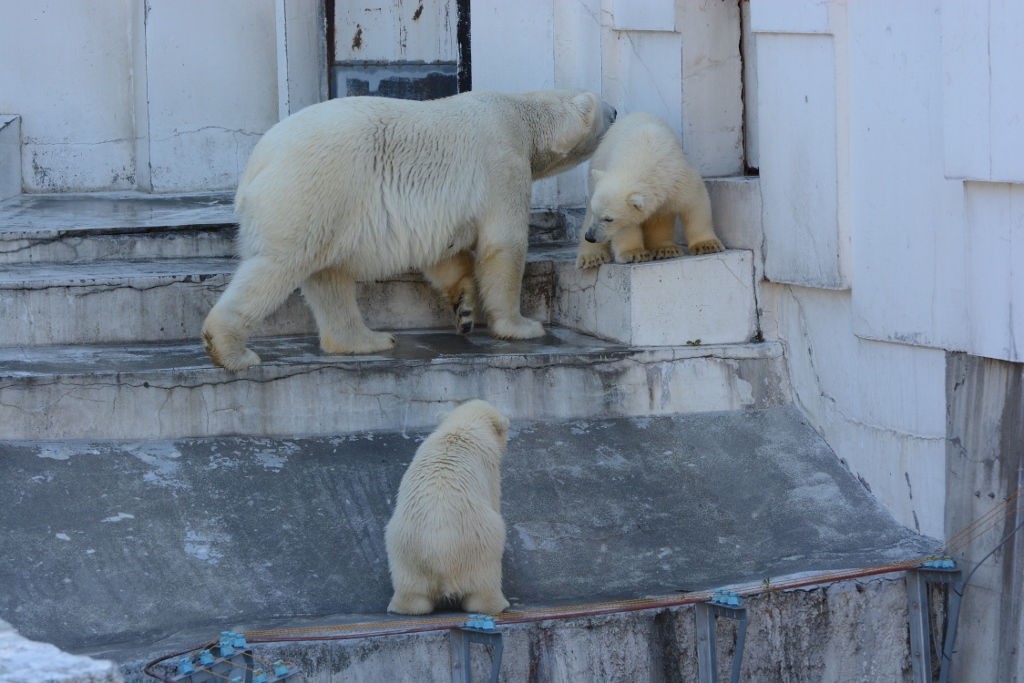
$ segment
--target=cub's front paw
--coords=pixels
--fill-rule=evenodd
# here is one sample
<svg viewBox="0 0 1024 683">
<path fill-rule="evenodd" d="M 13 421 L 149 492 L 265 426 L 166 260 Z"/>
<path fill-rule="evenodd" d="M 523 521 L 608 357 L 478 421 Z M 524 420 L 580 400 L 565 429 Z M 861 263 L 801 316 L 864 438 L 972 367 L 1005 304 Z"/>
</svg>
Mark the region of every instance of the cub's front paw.
<svg viewBox="0 0 1024 683">
<path fill-rule="evenodd" d="M 616 260 L 619 263 L 638 263 L 650 261 L 652 257 L 652 253 L 644 248 L 639 250 L 627 250 L 617 255 Z"/>
<path fill-rule="evenodd" d="M 608 253 L 600 252 L 602 253 L 588 253 L 590 254 L 579 253 L 576 260 L 576 267 L 580 269 L 586 269 L 598 267 L 602 264 L 607 263 L 611 260 Z"/>
<path fill-rule="evenodd" d="M 677 246 L 673 245 L 671 246 L 667 246 L 659 247 L 653 250 L 652 251 L 652 260 L 658 260 L 678 257 L 683 255 L 683 249 Z"/>
<path fill-rule="evenodd" d="M 717 239 L 702 241 L 689 246 L 689 251 L 691 255 L 695 255 L 715 253 L 723 251 L 725 249 L 722 243 Z"/>
</svg>

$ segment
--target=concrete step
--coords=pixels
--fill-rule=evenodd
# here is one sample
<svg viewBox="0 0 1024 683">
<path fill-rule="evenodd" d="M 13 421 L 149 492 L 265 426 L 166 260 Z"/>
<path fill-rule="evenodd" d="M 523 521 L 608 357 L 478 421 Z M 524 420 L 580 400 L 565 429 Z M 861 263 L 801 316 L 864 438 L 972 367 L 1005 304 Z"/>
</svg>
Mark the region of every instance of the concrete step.
<svg viewBox="0 0 1024 683">
<path fill-rule="evenodd" d="M 181 195 L 152 195 L 133 192 L 110 193 L 21 195 L 0 203 L 0 264 L 52 262 L 87 262 L 96 260 L 121 259 L 176 258 L 232 255 L 237 222 L 232 206 L 234 193 L 224 192 Z"/>
<path fill-rule="evenodd" d="M 233 212 L 233 192 L 220 192 L 174 195 L 154 195 L 135 192 L 21 195 L 0 202 L 0 264 L 89 262 L 99 260 L 211 257 L 235 255 L 234 240 L 237 230 L 237 217 Z M 530 220 L 531 243 L 538 244 L 575 239 L 582 216 L 582 210 L 565 212 L 534 210 Z"/>
<path fill-rule="evenodd" d="M 251 345 L 264 362 L 237 375 L 213 366 L 198 342 L 113 346 L 70 346 L 0 349 L 0 439 L 128 439 L 228 435 L 318 434 L 371 429 L 399 430 L 433 424 L 435 414 L 469 398 L 485 398 L 514 419 L 632 416 L 769 407 L 790 402 L 790 391 L 782 346 L 778 343 L 639 348 L 605 341 L 552 325 L 544 338 L 512 342 L 493 339 L 482 329 L 464 337 L 448 331 L 399 331 L 396 349 L 373 356 L 323 356 L 314 337 L 252 339 Z"/>
<path fill-rule="evenodd" d="M 637 345 L 681 344 L 698 338 L 709 344 L 747 342 L 756 334 L 751 253 L 743 250 L 634 265 L 609 264 L 584 272 L 574 267 L 576 245 L 553 244 L 531 247 L 524 276 L 522 306 L 525 316 L 556 322 L 603 337 Z M 199 340 L 203 320 L 229 282 L 238 262 L 226 256 L 188 259 L 104 260 L 80 263 L 21 263 L 9 265 L 0 273 L 0 346 L 21 346 Z M 393 330 L 455 326 L 452 312 L 418 272 L 378 281 L 361 283 L 358 296 L 364 317 L 371 328 Z M 304 335 L 317 333 L 311 312 L 297 292 L 256 330 L 255 335 Z"/>
<path fill-rule="evenodd" d="M 342 433 L 304 438 L 233 437 L 173 440 L 0 442 L 0 528 L 5 529 L 7 552 L 0 554 L 0 612 L 26 637 L 125 663 L 125 650 L 188 631 L 191 645 L 225 629 L 248 630 L 316 616 L 357 615 L 380 620 L 391 593 L 383 536 L 400 479 L 426 430 Z M 514 421 L 503 463 L 503 512 L 507 529 L 503 590 L 516 609 L 672 594 L 812 571 L 861 567 L 919 557 L 937 544 L 900 526 L 843 465 L 792 405 L 761 409 L 637 418 L 585 418 L 582 411 L 568 420 Z M 332 407 L 340 418 L 348 408 L 343 400 Z M 562 395 L 569 405 L 584 388 Z"/>
</svg>

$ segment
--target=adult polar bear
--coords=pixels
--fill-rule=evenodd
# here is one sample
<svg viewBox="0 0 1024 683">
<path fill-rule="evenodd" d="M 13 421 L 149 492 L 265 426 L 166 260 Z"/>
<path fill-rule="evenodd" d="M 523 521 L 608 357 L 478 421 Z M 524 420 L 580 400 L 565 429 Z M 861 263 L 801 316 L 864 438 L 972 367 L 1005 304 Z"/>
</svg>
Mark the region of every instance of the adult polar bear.
<svg viewBox="0 0 1024 683">
<path fill-rule="evenodd" d="M 255 147 L 238 187 L 234 206 L 240 218 L 239 247 L 242 263 L 203 325 L 204 346 L 215 363 L 235 372 L 260 362 L 258 355 L 244 346 L 251 330 L 299 287 L 317 319 L 322 349 L 328 353 L 372 353 L 393 347 L 394 335 L 367 329 L 356 302 L 355 281 L 389 276 L 417 268 L 447 297 L 468 332 L 476 299 L 474 266 L 491 334 L 500 338 L 525 339 L 544 335 L 541 323 L 521 316 L 520 296 L 528 239 L 528 222 L 532 181 L 560 173 L 588 159 L 615 118 L 615 110 L 591 93 L 579 90 L 556 90 L 514 95 L 475 91 L 429 102 L 364 97 L 340 98 L 308 107 L 272 127 Z"/>
</svg>

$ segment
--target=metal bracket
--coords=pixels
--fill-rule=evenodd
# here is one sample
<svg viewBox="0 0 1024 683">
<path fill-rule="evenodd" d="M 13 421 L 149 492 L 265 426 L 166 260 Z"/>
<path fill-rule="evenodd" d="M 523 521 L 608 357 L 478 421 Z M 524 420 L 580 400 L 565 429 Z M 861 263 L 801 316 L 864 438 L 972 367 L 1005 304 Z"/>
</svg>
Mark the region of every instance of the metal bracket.
<svg viewBox="0 0 1024 683">
<path fill-rule="evenodd" d="M 695 612 L 697 631 L 698 669 L 698 683 L 718 683 L 718 678 L 715 621 L 716 616 L 737 620 L 739 625 L 731 675 L 729 683 L 738 683 L 745 641 L 747 624 L 747 611 L 738 595 L 725 591 L 717 591 L 711 602 L 697 603 Z"/>
<path fill-rule="evenodd" d="M 951 588 L 946 625 L 945 642 L 941 656 L 939 683 L 947 683 L 956 631 L 963 588 L 961 573 L 950 560 L 946 559 L 928 562 L 920 568 L 908 570 L 906 576 L 908 603 L 913 683 L 932 683 L 932 662 L 931 664 L 928 583 L 950 584 Z"/>
<path fill-rule="evenodd" d="M 470 648 L 470 643 L 476 643 L 493 647 L 490 683 L 497 683 L 499 674 L 503 647 L 502 634 L 494 629 L 494 623 L 493 618 L 474 615 L 469 620 L 466 627 L 450 629 L 452 683 L 471 683 Z"/>
</svg>

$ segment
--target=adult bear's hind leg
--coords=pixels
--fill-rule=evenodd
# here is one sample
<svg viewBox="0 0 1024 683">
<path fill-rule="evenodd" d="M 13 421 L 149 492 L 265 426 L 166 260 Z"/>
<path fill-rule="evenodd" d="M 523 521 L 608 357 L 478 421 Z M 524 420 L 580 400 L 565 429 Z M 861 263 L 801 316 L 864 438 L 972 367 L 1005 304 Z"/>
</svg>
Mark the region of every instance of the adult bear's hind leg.
<svg viewBox="0 0 1024 683">
<path fill-rule="evenodd" d="M 364 322 L 356 300 L 356 280 L 343 268 L 331 267 L 321 270 L 309 276 L 302 285 L 303 295 L 314 314 L 319 329 L 322 351 L 331 354 L 368 354 L 390 349 L 395 345 L 395 337 L 389 333 L 370 330 Z"/>
<path fill-rule="evenodd" d="M 291 269 L 281 266 L 262 256 L 257 256 L 243 261 L 232 278 L 227 288 L 204 321 L 202 336 L 205 349 L 215 363 L 231 371 L 238 371 L 260 363 L 260 357 L 245 346 L 249 334 L 254 326 L 279 307 L 296 287 L 302 278 Z"/>
<path fill-rule="evenodd" d="M 475 315 L 478 304 L 476 285 L 474 278 L 472 253 L 467 250 L 459 253 L 432 266 L 423 269 L 423 273 L 431 284 L 440 291 L 456 316 L 456 331 L 465 334 L 472 331 L 475 321 Z"/>
<path fill-rule="evenodd" d="M 545 332 L 540 322 L 523 317 L 521 313 L 521 293 L 526 251 L 525 239 L 522 247 L 496 244 L 478 244 L 476 264 L 477 277 L 492 336 L 505 339 L 529 339 L 543 336 Z"/>
</svg>

